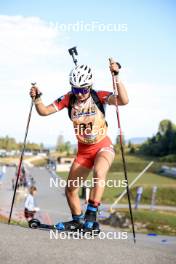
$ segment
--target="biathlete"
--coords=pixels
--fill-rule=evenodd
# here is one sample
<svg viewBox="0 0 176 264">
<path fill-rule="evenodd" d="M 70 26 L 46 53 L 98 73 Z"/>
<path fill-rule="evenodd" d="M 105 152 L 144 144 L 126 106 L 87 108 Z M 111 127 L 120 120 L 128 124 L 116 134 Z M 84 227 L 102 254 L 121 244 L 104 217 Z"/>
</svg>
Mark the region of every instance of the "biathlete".
<svg viewBox="0 0 176 264">
<path fill-rule="evenodd" d="M 47 106 L 44 105 L 41 98 L 41 92 L 36 86 L 32 86 L 30 92 L 30 96 L 35 99 L 35 106 L 39 115 L 46 116 L 60 111 L 64 108 L 68 108 L 68 114 L 73 124 L 78 143 L 78 149 L 76 157 L 71 167 L 68 177 L 65 192 L 72 216 L 72 220 L 68 222 L 60 222 L 55 225 L 55 228 L 59 230 L 64 230 L 83 229 L 85 232 L 94 230 L 97 225 L 97 213 L 105 187 L 99 183 L 106 180 L 106 176 L 110 168 L 115 156 L 114 148 L 110 139 L 107 135 L 107 124 L 105 117 L 104 106 L 107 104 L 112 105 L 116 105 L 116 98 L 119 105 L 126 105 L 128 102 L 128 97 L 127 92 L 122 82 L 119 79 L 117 85 L 118 91 L 118 95 L 114 95 L 112 92 L 104 91 L 97 91 L 93 90 L 93 81 L 91 69 L 86 65 L 78 65 L 70 72 L 70 79 L 71 91 L 57 99 L 51 104 Z M 85 215 L 83 215 L 81 207 L 80 200 L 78 195 L 79 187 L 75 187 L 74 180 L 86 180 L 89 174 L 93 168 L 93 177 L 95 184 L 91 190 Z M 117 63 L 113 62 L 110 65 L 110 71 L 117 75 L 121 66 Z"/>
</svg>

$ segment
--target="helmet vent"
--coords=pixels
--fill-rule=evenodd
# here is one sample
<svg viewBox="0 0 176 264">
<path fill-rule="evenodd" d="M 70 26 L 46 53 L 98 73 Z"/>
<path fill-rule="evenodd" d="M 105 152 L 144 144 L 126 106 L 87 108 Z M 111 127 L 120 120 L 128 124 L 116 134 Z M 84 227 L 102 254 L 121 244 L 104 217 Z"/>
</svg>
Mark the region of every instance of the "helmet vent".
<svg viewBox="0 0 176 264">
<path fill-rule="evenodd" d="M 70 76 L 70 82 L 72 86 L 77 87 L 83 87 L 92 86 L 93 83 L 92 76 L 93 78 L 91 68 L 86 65 L 79 65 L 81 66 L 77 66 L 71 71 Z"/>
</svg>

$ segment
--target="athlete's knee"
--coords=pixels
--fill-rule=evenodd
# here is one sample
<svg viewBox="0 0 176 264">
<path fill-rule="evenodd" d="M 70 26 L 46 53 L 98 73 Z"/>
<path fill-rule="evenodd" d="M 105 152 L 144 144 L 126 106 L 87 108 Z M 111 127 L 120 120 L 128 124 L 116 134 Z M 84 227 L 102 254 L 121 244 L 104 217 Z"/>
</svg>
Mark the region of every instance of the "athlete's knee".
<svg viewBox="0 0 176 264">
<path fill-rule="evenodd" d="M 94 178 L 103 179 L 105 178 L 106 174 L 102 169 L 103 168 L 95 168 L 94 171 Z"/>
<path fill-rule="evenodd" d="M 68 198 L 68 196 L 72 196 L 78 193 L 78 192 L 77 188 L 72 188 L 74 187 L 70 186 L 67 184 L 65 188 L 65 194 Z"/>
<path fill-rule="evenodd" d="M 65 191 L 66 196 L 67 195 L 72 192 L 72 189 L 67 185 L 66 184 Z"/>
</svg>

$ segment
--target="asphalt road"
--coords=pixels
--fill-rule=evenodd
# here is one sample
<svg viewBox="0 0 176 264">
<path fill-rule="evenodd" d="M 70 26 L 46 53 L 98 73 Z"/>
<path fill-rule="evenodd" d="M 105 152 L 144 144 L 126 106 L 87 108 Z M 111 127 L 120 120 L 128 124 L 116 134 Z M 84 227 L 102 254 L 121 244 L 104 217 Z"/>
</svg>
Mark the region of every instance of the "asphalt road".
<svg viewBox="0 0 176 264">
<path fill-rule="evenodd" d="M 34 177 L 38 191 L 36 198 L 37 205 L 40 207 L 41 211 L 48 214 L 52 222 L 60 221 L 64 220 L 64 221 L 69 219 L 70 215 L 70 211 L 66 201 L 66 198 L 64 192 L 64 187 L 60 187 L 59 183 L 59 179 L 57 182 L 55 175 L 50 173 L 49 171 L 44 168 L 36 168 L 34 167 L 29 169 L 30 173 Z"/>
<path fill-rule="evenodd" d="M 137 236 L 137 242 L 135 246 L 131 237 L 126 240 L 118 239 L 111 240 L 98 238 L 92 239 L 65 239 L 57 238 L 50 239 L 50 233 L 47 231 L 33 230 L 16 226 L 9 226 L 5 224 L 0 224 L 0 255 L 1 263 L 6 264 L 15 264 L 19 263 L 24 264 L 34 264 L 43 263 L 47 264 L 62 263 L 77 263 L 79 264 L 84 263 L 95 264 L 93 263 L 120 264 L 159 264 L 176 264 L 176 240 L 172 238 L 160 237 L 148 237 L 145 235 L 141 235 Z M 163 239 L 168 241 L 166 242 L 162 242 Z"/>
<path fill-rule="evenodd" d="M 32 167 L 28 168 L 28 172 L 32 175 L 36 183 L 37 188 L 38 192 L 35 198 L 37 205 L 41 210 L 40 214 L 47 214 L 51 222 L 55 222 L 63 220 L 68 220 L 70 216 L 70 211 L 68 206 L 66 200 L 64 192 L 64 188 L 59 186 L 55 186 L 54 183 L 58 183 L 55 180 L 55 176 L 48 171 L 44 168 L 38 168 Z M 15 169 L 11 167 L 7 168 L 7 173 L 3 179 L 2 185 L 0 191 L 0 209 L 6 210 L 6 214 L 10 209 L 13 194 L 12 187 L 12 179 L 15 173 Z M 23 211 L 24 207 L 25 193 L 23 192 L 17 192 L 16 197 L 16 202 L 14 206 L 14 213 L 19 211 Z M 50 183 L 51 180 L 51 185 Z"/>
</svg>

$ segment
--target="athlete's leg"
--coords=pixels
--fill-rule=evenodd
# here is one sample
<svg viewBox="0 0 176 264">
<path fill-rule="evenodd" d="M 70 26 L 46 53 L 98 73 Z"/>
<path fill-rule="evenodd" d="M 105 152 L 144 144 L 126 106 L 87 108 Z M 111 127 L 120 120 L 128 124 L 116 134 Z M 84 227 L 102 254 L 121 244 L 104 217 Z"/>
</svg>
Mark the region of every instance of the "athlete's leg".
<svg viewBox="0 0 176 264">
<path fill-rule="evenodd" d="M 80 183 L 81 179 L 83 181 L 85 181 L 89 174 L 90 170 L 90 169 L 87 168 L 80 165 L 79 163 L 75 162 L 74 162 L 71 167 L 67 181 L 67 185 L 65 191 L 67 199 L 72 215 L 77 215 L 81 214 L 81 209 L 80 200 L 78 194 L 79 190 L 79 186 L 78 183 Z M 77 184 L 78 186 L 76 186 Z"/>
<path fill-rule="evenodd" d="M 105 186 L 105 182 L 107 173 L 110 168 L 115 156 L 113 150 L 108 150 L 108 149 L 105 151 L 101 151 L 97 153 L 94 165 L 94 169 L 93 176 L 95 184 L 91 191 L 90 198 L 90 200 L 100 202 L 104 191 Z"/>
<path fill-rule="evenodd" d="M 112 148 L 107 147 L 102 149 L 97 153 L 94 164 L 94 169 L 93 173 L 94 185 L 91 191 L 90 198 L 88 202 L 87 210 L 86 210 L 85 214 L 85 218 L 84 229 L 86 232 L 91 231 L 97 229 L 99 230 L 99 227 L 96 221 L 97 219 L 97 211 L 104 191 L 105 185 L 106 176 L 109 169 L 113 161 L 114 157 L 114 152 Z M 96 227 L 94 226 L 96 223 Z"/>
</svg>

